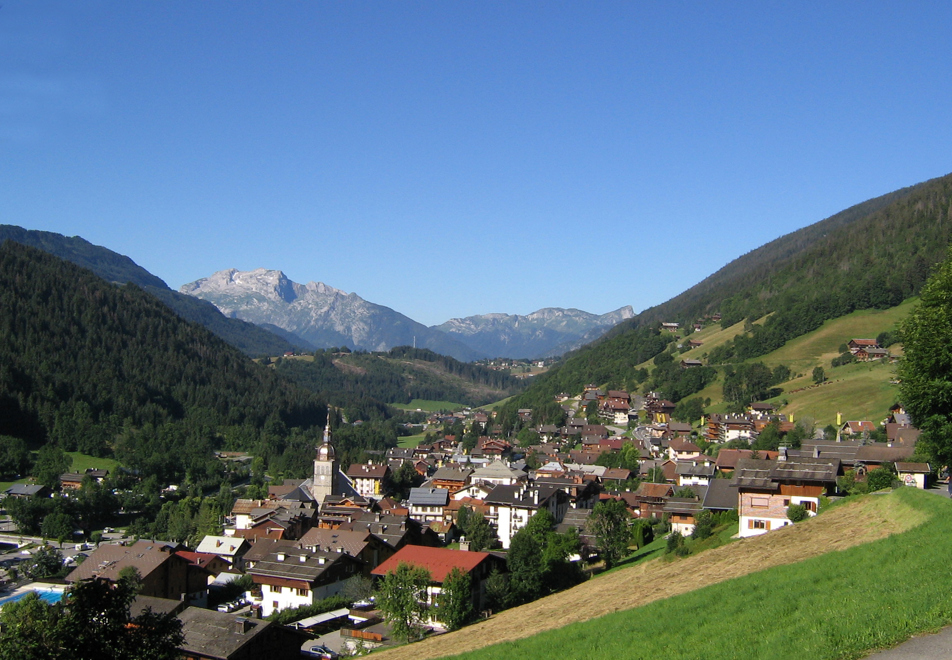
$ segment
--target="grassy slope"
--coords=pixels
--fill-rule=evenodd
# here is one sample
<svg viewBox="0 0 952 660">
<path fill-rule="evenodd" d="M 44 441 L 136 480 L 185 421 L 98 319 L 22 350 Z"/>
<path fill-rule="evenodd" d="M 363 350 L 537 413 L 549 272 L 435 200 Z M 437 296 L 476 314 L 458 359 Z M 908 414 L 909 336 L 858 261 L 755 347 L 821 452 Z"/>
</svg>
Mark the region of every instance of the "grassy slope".
<svg viewBox="0 0 952 660">
<path fill-rule="evenodd" d="M 462 658 L 549 658 L 557 648 L 559 658 L 699 658 L 703 657 L 774 658 L 858 658 L 873 649 L 891 646 L 914 634 L 952 623 L 952 603 L 947 596 L 952 583 L 947 567 L 952 559 L 952 545 L 935 541 L 952 533 L 952 502 L 934 494 L 904 488 L 890 495 L 873 495 L 840 505 L 809 521 L 669 563 L 651 561 L 597 578 L 573 589 L 503 613 L 461 631 L 382 654 L 384 658 L 428 658 L 469 651 Z"/>
<path fill-rule="evenodd" d="M 867 419 L 878 421 L 886 416 L 889 408 L 898 398 L 898 387 L 888 382 L 895 377 L 895 366 L 885 363 L 854 364 L 835 368 L 831 367 L 831 360 L 839 355 L 838 348 L 852 338 L 874 338 L 881 332 L 894 329 L 899 321 L 909 315 L 918 299 L 913 297 L 896 307 L 885 310 L 864 310 L 826 322 L 817 330 L 795 339 L 769 354 L 749 361 L 762 362 L 773 368 L 781 364 L 788 366 L 799 377 L 780 385 L 785 392 L 771 402 L 788 401 L 781 411 L 799 419 L 805 416 L 812 418 L 820 425 L 835 423 L 837 411 L 843 413 L 844 419 Z M 704 341 L 704 346 L 685 353 L 683 357 L 699 356 L 703 360 L 706 351 L 725 342 L 742 330 L 743 323 L 724 330 L 714 325 L 688 337 Z M 712 403 L 707 412 L 725 412 L 727 408 L 723 401 L 723 377 L 719 378 L 692 397 L 710 398 Z M 814 387 L 812 372 L 815 366 L 823 366 L 829 382 L 819 387 Z M 893 345 L 890 352 L 901 355 L 901 345 Z"/>
<path fill-rule="evenodd" d="M 813 418 L 821 425 L 835 423 L 837 411 L 843 413 L 845 419 L 869 419 L 877 422 L 886 416 L 889 408 L 898 399 L 898 386 L 889 383 L 895 376 L 895 366 L 887 363 L 860 363 L 834 368 L 829 364 L 838 354 L 837 348 L 853 337 L 875 338 L 880 332 L 894 329 L 899 321 L 907 317 L 918 299 L 909 299 L 899 306 L 885 310 L 868 310 L 854 313 L 825 323 L 818 330 L 791 341 L 776 351 L 759 359 L 772 368 L 783 363 L 802 376 L 782 385 L 784 392 L 777 400 L 786 399 L 789 403 L 782 411 L 797 417 L 807 416 Z M 815 366 L 823 366 L 830 382 L 818 387 L 813 386 L 812 371 Z M 899 352 L 899 346 L 894 346 L 893 352 Z"/>
</svg>

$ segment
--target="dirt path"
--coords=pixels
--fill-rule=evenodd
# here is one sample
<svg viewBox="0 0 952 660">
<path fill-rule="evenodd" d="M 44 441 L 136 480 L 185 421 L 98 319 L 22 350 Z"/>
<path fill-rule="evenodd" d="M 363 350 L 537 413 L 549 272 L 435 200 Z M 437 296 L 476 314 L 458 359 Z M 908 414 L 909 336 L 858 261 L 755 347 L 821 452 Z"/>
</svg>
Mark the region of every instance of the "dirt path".
<svg viewBox="0 0 952 660">
<path fill-rule="evenodd" d="M 641 605 L 775 566 L 797 562 L 832 551 L 844 549 L 904 531 L 925 522 L 925 514 L 902 504 L 895 498 L 871 497 L 838 507 L 816 518 L 757 537 L 741 540 L 697 555 L 666 563 L 655 560 L 588 581 L 574 588 L 504 612 L 459 631 L 373 655 L 384 660 L 421 660 L 458 654 L 501 642 L 510 641 Z"/>
</svg>

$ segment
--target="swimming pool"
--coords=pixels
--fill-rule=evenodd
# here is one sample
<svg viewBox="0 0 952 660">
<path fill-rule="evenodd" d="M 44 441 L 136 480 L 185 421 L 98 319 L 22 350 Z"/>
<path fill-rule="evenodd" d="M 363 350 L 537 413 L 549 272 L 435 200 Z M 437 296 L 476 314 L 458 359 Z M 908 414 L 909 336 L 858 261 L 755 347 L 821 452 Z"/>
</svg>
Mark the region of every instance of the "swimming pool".
<svg viewBox="0 0 952 660">
<path fill-rule="evenodd" d="M 0 600 L 0 608 L 9 603 L 16 602 L 20 600 L 30 593 L 37 593 L 41 599 L 50 604 L 59 602 L 63 596 L 63 591 L 49 589 L 45 590 L 34 590 L 28 591 L 12 596 Z"/>
</svg>

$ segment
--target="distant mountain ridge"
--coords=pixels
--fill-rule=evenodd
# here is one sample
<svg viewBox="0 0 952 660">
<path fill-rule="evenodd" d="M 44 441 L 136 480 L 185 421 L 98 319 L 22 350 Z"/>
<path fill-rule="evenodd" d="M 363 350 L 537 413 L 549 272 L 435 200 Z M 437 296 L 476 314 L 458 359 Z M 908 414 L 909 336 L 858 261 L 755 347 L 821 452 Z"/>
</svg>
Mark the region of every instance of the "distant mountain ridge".
<svg viewBox="0 0 952 660">
<path fill-rule="evenodd" d="M 212 305 L 188 296 L 182 295 L 170 289 L 165 282 L 137 264 L 130 258 L 103 247 L 95 245 L 80 237 L 67 237 L 57 233 L 35 230 L 28 230 L 14 225 L 0 225 L 0 243 L 9 240 L 36 248 L 87 269 L 109 282 L 116 284 L 133 283 L 158 298 L 181 317 L 204 326 L 222 339 L 249 355 L 278 355 L 301 346 L 301 342 L 290 342 L 262 328 L 239 320 L 226 318 Z"/>
<path fill-rule="evenodd" d="M 259 324 L 271 324 L 296 335 L 317 348 L 340 347 L 373 351 L 387 351 L 397 346 L 417 346 L 467 362 L 483 357 L 481 353 L 437 330 L 429 328 L 390 308 L 367 301 L 354 293 L 347 293 L 320 282 L 294 283 L 282 271 L 260 268 L 251 271 L 223 270 L 181 287 L 180 292 L 212 303 L 227 316 Z"/>
<path fill-rule="evenodd" d="M 478 315 L 453 319 L 434 327 L 454 337 L 486 355 L 497 357 L 532 358 L 555 356 L 576 348 L 596 338 L 615 325 L 634 316 L 632 306 L 625 306 L 617 310 L 602 315 L 598 315 L 576 309 L 544 308 L 527 315 L 515 315 L 500 313 Z"/>
</svg>

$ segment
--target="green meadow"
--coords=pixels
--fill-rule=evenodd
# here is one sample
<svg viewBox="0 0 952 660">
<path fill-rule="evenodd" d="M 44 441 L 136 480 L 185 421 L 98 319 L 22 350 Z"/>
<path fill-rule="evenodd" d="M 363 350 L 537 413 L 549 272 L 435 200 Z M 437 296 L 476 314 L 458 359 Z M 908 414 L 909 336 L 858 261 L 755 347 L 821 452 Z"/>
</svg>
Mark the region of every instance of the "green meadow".
<svg viewBox="0 0 952 660">
<path fill-rule="evenodd" d="M 927 519 L 922 525 L 880 540 L 755 573 L 624 611 L 457 656 L 461 658 L 535 658 L 678 659 L 708 658 L 845 659 L 864 657 L 874 650 L 891 647 L 913 635 L 936 630 L 952 622 L 952 543 L 952 501 L 932 493 L 902 488 L 890 494 L 866 496 L 896 499 L 855 522 L 857 527 L 879 524 L 881 518 L 896 510 Z M 663 580 L 664 567 L 657 569 Z M 611 574 L 598 579 L 612 580 Z"/>
</svg>

